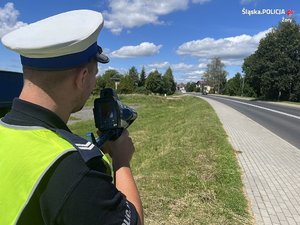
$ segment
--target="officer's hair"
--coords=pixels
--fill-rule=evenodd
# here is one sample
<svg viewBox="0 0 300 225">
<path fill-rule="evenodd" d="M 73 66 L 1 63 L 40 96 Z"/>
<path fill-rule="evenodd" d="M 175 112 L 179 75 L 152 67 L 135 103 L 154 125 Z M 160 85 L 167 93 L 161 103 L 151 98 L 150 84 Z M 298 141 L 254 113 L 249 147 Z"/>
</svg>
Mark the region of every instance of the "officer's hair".
<svg viewBox="0 0 300 225">
<path fill-rule="evenodd" d="M 24 84 L 25 85 L 29 84 L 27 83 L 32 83 L 46 91 L 49 91 L 54 89 L 58 87 L 58 85 L 63 83 L 72 73 L 70 72 L 73 70 L 55 71 L 40 71 L 25 67 L 23 68 Z"/>
<path fill-rule="evenodd" d="M 92 69 L 91 65 L 91 61 L 89 61 L 89 62 L 85 64 L 72 69 L 56 71 L 46 70 L 38 70 L 26 67 L 23 67 L 24 86 L 25 85 L 26 85 L 28 81 L 38 86 L 44 90 L 44 91 L 49 92 L 56 91 L 54 90 L 66 81 L 66 80 L 75 74 L 80 70 L 85 67 Z"/>
</svg>

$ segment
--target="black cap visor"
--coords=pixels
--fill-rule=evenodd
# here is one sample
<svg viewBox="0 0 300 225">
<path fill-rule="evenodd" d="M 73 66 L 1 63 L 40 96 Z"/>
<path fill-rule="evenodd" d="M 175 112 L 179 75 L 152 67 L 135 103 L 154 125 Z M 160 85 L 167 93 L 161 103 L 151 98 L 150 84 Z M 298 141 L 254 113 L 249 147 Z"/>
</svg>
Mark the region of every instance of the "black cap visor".
<svg viewBox="0 0 300 225">
<path fill-rule="evenodd" d="M 110 61 L 108 57 L 108 55 L 107 57 L 104 53 L 103 55 L 103 51 L 101 47 L 99 45 L 98 47 L 98 51 L 96 55 L 96 60 L 101 63 L 105 64 L 109 62 Z"/>
</svg>

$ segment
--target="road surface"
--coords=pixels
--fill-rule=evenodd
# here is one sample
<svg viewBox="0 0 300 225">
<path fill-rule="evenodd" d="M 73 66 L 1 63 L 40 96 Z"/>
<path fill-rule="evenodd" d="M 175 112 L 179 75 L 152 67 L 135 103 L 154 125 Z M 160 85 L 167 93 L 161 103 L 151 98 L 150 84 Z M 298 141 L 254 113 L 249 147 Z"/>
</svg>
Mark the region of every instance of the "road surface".
<svg viewBox="0 0 300 225">
<path fill-rule="evenodd" d="M 202 95 L 202 97 L 209 98 L 216 100 L 231 107 L 245 115 L 260 124 L 299 149 L 300 149 L 300 106 L 289 106 L 260 101 L 247 100 L 237 99 L 227 97 L 211 95 Z"/>
</svg>

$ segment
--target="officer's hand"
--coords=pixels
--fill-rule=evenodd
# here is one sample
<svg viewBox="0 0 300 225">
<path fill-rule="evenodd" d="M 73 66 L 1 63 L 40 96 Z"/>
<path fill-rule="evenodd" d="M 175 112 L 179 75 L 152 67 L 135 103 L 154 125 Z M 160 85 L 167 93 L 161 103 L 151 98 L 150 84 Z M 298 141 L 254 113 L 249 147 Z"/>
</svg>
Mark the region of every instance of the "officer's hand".
<svg viewBox="0 0 300 225">
<path fill-rule="evenodd" d="M 108 153 L 109 154 L 113 161 L 113 166 L 115 170 L 119 168 L 124 166 L 129 167 L 132 156 L 135 150 L 132 140 L 129 136 L 129 132 L 125 129 L 122 134 L 117 140 L 113 141 L 108 141 L 103 145 L 102 150 L 104 153 Z"/>
</svg>

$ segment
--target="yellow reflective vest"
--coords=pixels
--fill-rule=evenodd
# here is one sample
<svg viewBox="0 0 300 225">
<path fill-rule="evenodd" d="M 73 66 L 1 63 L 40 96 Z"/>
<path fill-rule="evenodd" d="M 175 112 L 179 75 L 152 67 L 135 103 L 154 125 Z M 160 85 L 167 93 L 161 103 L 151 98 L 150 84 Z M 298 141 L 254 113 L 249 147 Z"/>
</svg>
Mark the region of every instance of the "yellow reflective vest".
<svg viewBox="0 0 300 225">
<path fill-rule="evenodd" d="M 76 151 L 72 144 L 53 131 L 40 127 L 34 127 L 16 126 L 5 124 L 0 119 L 0 204 L 0 225 L 12 225 L 16 224 L 23 210 L 27 204 L 43 176 L 54 163 L 58 159 L 67 152 Z M 108 164 L 108 160 L 104 156 L 103 160 Z"/>
</svg>

